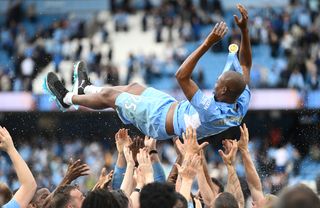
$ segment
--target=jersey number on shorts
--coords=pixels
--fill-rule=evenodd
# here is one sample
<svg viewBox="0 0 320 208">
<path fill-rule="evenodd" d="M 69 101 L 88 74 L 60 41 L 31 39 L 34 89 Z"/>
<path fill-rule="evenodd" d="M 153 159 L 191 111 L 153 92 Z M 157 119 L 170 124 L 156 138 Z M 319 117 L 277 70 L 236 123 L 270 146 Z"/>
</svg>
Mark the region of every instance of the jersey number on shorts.
<svg viewBox="0 0 320 208">
<path fill-rule="evenodd" d="M 129 103 L 125 103 L 125 108 L 129 110 L 132 109 L 134 111 L 136 110 L 137 104 L 141 101 L 141 97 L 139 96 L 134 95 L 130 94 L 131 100 L 130 100 L 131 102 Z"/>
</svg>

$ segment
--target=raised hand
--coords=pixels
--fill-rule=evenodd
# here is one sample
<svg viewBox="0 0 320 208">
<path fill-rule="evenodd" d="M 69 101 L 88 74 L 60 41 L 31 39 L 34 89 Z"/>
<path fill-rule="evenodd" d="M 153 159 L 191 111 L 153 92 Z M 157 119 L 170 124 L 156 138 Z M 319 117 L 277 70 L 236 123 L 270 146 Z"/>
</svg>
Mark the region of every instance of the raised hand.
<svg viewBox="0 0 320 208">
<path fill-rule="evenodd" d="M 207 37 L 205 41 L 206 44 L 212 45 L 222 39 L 226 34 L 228 30 L 228 28 L 225 22 L 221 21 L 223 22 L 216 23 L 216 24 L 211 32 Z"/>
<path fill-rule="evenodd" d="M 14 147 L 14 146 L 12 138 L 9 133 L 6 129 L 5 127 L 1 127 L 0 125 L 0 149 L 3 151 L 7 152 L 15 148 Z"/>
<path fill-rule="evenodd" d="M 182 153 L 186 155 L 193 155 L 199 153 L 200 151 L 201 150 L 209 144 L 208 142 L 205 142 L 199 145 L 197 141 L 197 136 L 196 129 L 194 129 L 190 127 L 189 126 L 184 134 L 183 132 L 183 139 L 184 143 L 183 144 L 179 141 L 181 140 L 176 140 L 176 144 L 178 148 L 181 152 Z"/>
<path fill-rule="evenodd" d="M 106 168 L 103 168 L 101 171 L 99 179 L 93 189 L 93 190 L 98 189 L 103 189 L 107 187 L 111 181 L 113 176 L 113 172 L 115 171 L 111 170 L 107 175 Z"/>
<path fill-rule="evenodd" d="M 116 133 L 115 138 L 117 150 L 120 153 L 124 152 L 123 151 L 124 146 L 129 146 L 132 142 L 132 140 L 128 134 L 128 129 L 127 129 L 121 128 L 123 129 L 118 129 L 120 130 Z"/>
<path fill-rule="evenodd" d="M 241 14 L 241 18 L 239 19 L 237 15 L 233 15 L 234 17 L 234 19 L 239 28 L 242 30 L 247 28 L 248 18 L 248 13 L 246 9 L 243 5 L 239 4 L 237 4 L 237 8 Z"/>
<path fill-rule="evenodd" d="M 72 161 L 74 160 L 70 159 L 67 171 L 63 179 L 62 183 L 65 184 L 69 184 L 73 181 L 79 177 L 89 175 L 90 169 L 90 167 L 86 164 L 84 163 L 79 159 L 74 162 Z"/>
<path fill-rule="evenodd" d="M 196 175 L 200 165 L 201 165 L 201 156 L 194 154 L 195 155 L 186 157 L 181 167 L 179 164 L 175 164 L 178 170 L 178 172 L 181 178 L 184 179 L 188 179 L 193 180 Z"/>
<path fill-rule="evenodd" d="M 147 147 L 149 152 L 152 150 L 156 150 L 156 140 L 147 136 L 145 136 L 144 143 L 145 147 Z"/>
<path fill-rule="evenodd" d="M 236 140 L 225 140 L 224 143 L 225 152 L 224 152 L 221 150 L 219 150 L 219 154 L 222 158 L 226 166 L 234 166 L 237 152 L 238 148 L 238 144 Z"/>
<path fill-rule="evenodd" d="M 176 136 L 172 139 L 174 143 L 174 147 L 176 151 L 176 152 L 178 155 L 183 157 L 185 154 L 185 150 L 183 144 L 183 142 L 182 144 L 178 136 Z"/>
<path fill-rule="evenodd" d="M 149 155 L 148 152 L 147 148 L 142 148 L 144 149 L 140 149 L 139 153 L 137 155 L 137 160 L 139 164 L 138 169 L 141 171 L 145 178 L 145 182 L 148 183 L 153 182 L 153 170 L 151 160 Z"/>
<path fill-rule="evenodd" d="M 129 165 L 133 165 L 134 167 L 135 163 L 135 162 L 133 158 L 133 154 L 131 150 L 130 151 L 129 147 L 125 146 L 123 152 L 124 150 L 124 155 L 128 166 Z"/>
<path fill-rule="evenodd" d="M 241 135 L 240 140 L 238 142 L 238 147 L 241 152 L 248 152 L 249 150 L 248 151 L 249 136 L 249 132 L 247 126 L 246 128 L 246 124 L 243 124 L 242 128 L 240 125 L 240 129 Z"/>
</svg>

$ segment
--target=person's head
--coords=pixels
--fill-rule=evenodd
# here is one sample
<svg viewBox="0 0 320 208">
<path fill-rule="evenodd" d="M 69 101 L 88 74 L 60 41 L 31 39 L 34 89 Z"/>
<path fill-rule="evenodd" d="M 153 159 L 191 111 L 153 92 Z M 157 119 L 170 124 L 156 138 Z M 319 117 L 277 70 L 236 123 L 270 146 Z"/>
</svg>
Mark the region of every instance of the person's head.
<svg viewBox="0 0 320 208">
<path fill-rule="evenodd" d="M 221 102 L 230 103 L 235 103 L 237 99 L 242 93 L 246 87 L 246 83 L 243 76 L 239 73 L 234 71 L 226 71 L 220 76 L 215 85 L 214 91 L 216 100 Z"/>
<path fill-rule="evenodd" d="M 120 189 L 118 190 L 112 190 L 111 192 L 115 198 L 121 208 L 126 208 L 131 207 L 131 202 L 130 200 L 124 192 Z"/>
<path fill-rule="evenodd" d="M 0 207 L 10 201 L 12 197 L 13 196 L 11 191 L 7 185 L 3 183 L 0 183 Z"/>
<path fill-rule="evenodd" d="M 238 203 L 236 199 L 232 194 L 227 192 L 223 192 L 218 195 L 214 202 L 214 208 L 239 208 L 239 207 Z"/>
<path fill-rule="evenodd" d="M 59 187 L 55 192 L 53 196 L 51 204 L 52 204 L 52 208 L 81 208 L 81 206 L 85 197 L 84 196 L 81 191 L 79 191 L 78 187 L 73 185 L 67 185 L 65 186 Z"/>
<path fill-rule="evenodd" d="M 298 208 L 305 207 L 320 208 L 320 200 L 316 194 L 308 187 L 306 185 L 300 184 L 286 189 L 282 192 L 279 198 L 279 200 L 276 206 L 276 208 Z"/>
<path fill-rule="evenodd" d="M 270 194 L 266 194 L 262 199 L 258 201 L 252 202 L 252 208 L 274 208 L 276 203 L 277 203 L 278 197 L 274 195 Z"/>
<path fill-rule="evenodd" d="M 185 197 L 179 193 L 177 191 L 176 193 L 176 202 L 174 208 L 188 208 L 188 203 Z"/>
<path fill-rule="evenodd" d="M 40 208 L 44 206 L 45 200 L 50 194 L 50 191 L 46 188 L 41 188 L 37 190 L 34 196 L 28 206 L 28 208 Z"/>
<path fill-rule="evenodd" d="M 175 191 L 173 187 L 167 184 L 165 184 L 154 182 L 156 183 L 152 183 L 145 185 L 141 191 L 139 201 L 140 199 L 140 208 L 151 208 L 149 207 L 156 208 L 172 208 L 175 206 L 176 202 L 176 196 Z"/>
<path fill-rule="evenodd" d="M 89 191 L 86 197 L 83 202 L 82 207 L 83 208 L 125 208 L 122 206 L 120 206 L 114 195 L 112 193 L 105 189 L 97 189 L 93 191 Z"/>
</svg>

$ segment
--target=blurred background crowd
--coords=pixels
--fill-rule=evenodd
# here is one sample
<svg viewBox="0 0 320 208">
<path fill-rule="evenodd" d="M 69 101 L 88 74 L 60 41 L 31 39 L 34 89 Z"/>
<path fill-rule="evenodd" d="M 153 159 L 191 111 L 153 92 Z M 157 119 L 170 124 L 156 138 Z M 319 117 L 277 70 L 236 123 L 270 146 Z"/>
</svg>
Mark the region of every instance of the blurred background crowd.
<svg viewBox="0 0 320 208">
<path fill-rule="evenodd" d="M 144 0 L 138 7 L 134 1 L 108 1 L 110 10 L 83 14 L 75 11 L 65 15 L 59 14 L 42 14 L 38 12 L 35 4 L 28 4 L 22 1 L 10 1 L 5 15 L 0 17 L 0 91 L 33 91 L 37 93 L 41 92 L 40 83 L 44 72 L 52 70 L 59 72 L 67 85 L 71 87 L 71 73 L 73 61 L 81 59 L 89 63 L 90 76 L 96 85 L 111 85 L 126 84 L 132 81 L 139 81 L 161 89 L 172 89 L 177 86 L 173 75 L 187 55 L 202 41 L 215 23 L 223 19 L 228 23 L 231 28 L 225 40 L 213 47 L 211 52 L 200 63 L 195 77 L 201 87 L 211 89 L 214 81 L 221 72 L 226 60 L 227 47 L 230 42 L 239 43 L 240 35 L 233 22 L 232 16 L 236 11 L 232 9 L 224 8 L 224 4 L 218 0 L 184 1 L 158 1 Z M 280 7 L 265 6 L 255 7 L 249 7 L 251 40 L 253 47 L 253 62 L 251 87 L 258 88 L 295 88 L 301 90 L 314 90 L 319 89 L 320 60 L 319 39 L 320 18 L 319 11 L 319 2 L 315 0 L 290 0 L 287 5 Z"/>
<path fill-rule="evenodd" d="M 90 80 L 96 86 L 126 84 L 136 81 L 161 90 L 173 90 L 178 88 L 174 74 L 184 60 L 199 44 L 211 30 L 213 25 L 223 19 L 227 22 L 230 29 L 225 39 L 218 43 L 199 62 L 194 78 L 199 86 L 204 89 L 212 89 L 225 64 L 230 43 L 240 43 L 240 33 L 234 24 L 232 15 L 238 12 L 225 6 L 227 1 L 215 0 L 184 0 L 180 1 L 168 0 L 157 1 L 153 0 L 134 1 L 126 0 L 121 1 L 113 0 L 107 1 L 109 10 L 81 12 L 74 11 L 64 14 L 59 12 L 41 13 L 36 1 L 1 1 L 3 15 L 0 16 L 0 92 L 31 92 L 35 94 L 42 94 L 42 82 L 45 74 L 50 71 L 57 72 L 67 87 L 71 90 L 73 63 L 78 60 L 85 60 L 88 64 Z M 250 33 L 253 52 L 253 66 L 251 72 L 251 88 L 292 88 L 302 93 L 320 90 L 320 2 L 316 0 L 289 0 L 280 6 L 266 5 L 248 6 L 250 21 Z M 270 118 L 263 117 L 260 112 L 253 112 L 246 122 L 251 122 L 254 133 L 249 145 L 250 151 L 261 180 L 265 193 L 279 193 L 284 187 L 303 182 L 316 191 L 320 191 L 320 173 L 319 114 L 317 110 L 310 115 L 297 112 L 294 116 L 302 126 L 287 121 L 284 114 L 270 110 Z M 28 164 L 37 181 L 38 187 L 48 187 L 51 191 L 57 186 L 63 177 L 70 158 L 82 160 L 89 165 L 93 174 L 88 177 L 79 178 L 76 182 L 84 192 L 92 187 L 103 166 L 107 167 L 108 171 L 114 168 L 117 156 L 113 135 L 105 137 L 100 134 L 92 139 L 85 137 L 80 133 L 66 136 L 62 134 L 58 136 L 37 133 L 41 128 L 31 125 L 34 133 L 27 134 L 13 124 L 7 121 L 14 116 L 16 124 L 26 122 L 13 113 L 4 114 L 0 113 L 0 123 L 8 124 L 15 136 L 15 143 L 19 152 Z M 226 183 L 226 169 L 217 151 L 222 145 L 215 142 L 206 149 L 205 154 L 208 161 L 210 175 Z M 13 191 L 20 186 L 15 176 L 13 167 L 7 155 L 0 153 L 0 181 L 6 183 Z M 168 175 L 177 156 L 171 141 L 158 143 L 159 154 L 166 175 Z M 245 197 L 249 197 L 243 166 L 238 155 L 237 170 Z M 304 126 L 303 130 L 293 132 L 295 139 L 276 128 L 272 124 L 274 118 L 279 118 L 278 124 L 288 131 Z M 49 119 L 32 114 L 39 126 L 47 125 Z M 119 127 L 110 129 L 104 127 L 106 131 L 116 132 Z M 86 123 L 86 120 L 73 118 L 76 122 Z M 252 123 L 264 123 L 257 127 Z M 59 126 L 52 126 L 60 131 Z M 29 124 L 23 124 L 27 129 Z"/>
</svg>

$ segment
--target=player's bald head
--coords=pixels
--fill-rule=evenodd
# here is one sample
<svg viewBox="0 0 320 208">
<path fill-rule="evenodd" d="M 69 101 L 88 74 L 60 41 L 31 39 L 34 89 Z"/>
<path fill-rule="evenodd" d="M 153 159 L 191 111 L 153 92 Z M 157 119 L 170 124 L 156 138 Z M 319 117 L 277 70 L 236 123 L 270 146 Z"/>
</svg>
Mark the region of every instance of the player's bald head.
<svg viewBox="0 0 320 208">
<path fill-rule="evenodd" d="M 234 71 L 227 71 L 222 74 L 216 84 L 215 89 L 215 95 L 219 102 L 220 101 L 230 103 L 234 103 L 244 90 L 246 86 L 246 83 L 243 76 L 239 73 Z"/>
</svg>

